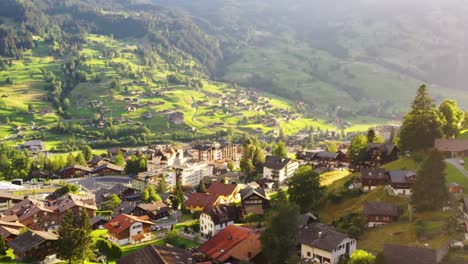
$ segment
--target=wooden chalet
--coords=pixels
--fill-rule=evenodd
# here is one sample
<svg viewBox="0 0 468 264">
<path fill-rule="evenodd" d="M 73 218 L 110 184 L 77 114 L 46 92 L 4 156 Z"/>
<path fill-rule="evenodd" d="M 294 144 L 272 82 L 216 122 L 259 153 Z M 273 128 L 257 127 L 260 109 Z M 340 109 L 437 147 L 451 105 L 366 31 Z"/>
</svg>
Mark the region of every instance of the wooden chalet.
<svg viewBox="0 0 468 264">
<path fill-rule="evenodd" d="M 94 169 L 84 166 L 78 165 L 74 165 L 62 169 L 60 172 L 61 177 L 64 178 L 77 178 L 89 176 L 92 174 L 93 170 Z"/>
<path fill-rule="evenodd" d="M 265 194 L 265 190 L 260 188 L 256 189 L 248 187 L 248 188 L 244 189 L 240 191 L 241 199 L 242 206 L 245 214 L 253 213 L 259 215 L 263 215 L 266 210 L 270 205 L 269 197 Z"/>
<path fill-rule="evenodd" d="M 394 222 L 397 222 L 401 214 L 401 210 L 394 204 L 378 202 L 364 202 L 364 210 L 363 212 L 366 218 L 367 226 L 370 227 L 375 227 L 380 226 Z"/>
</svg>

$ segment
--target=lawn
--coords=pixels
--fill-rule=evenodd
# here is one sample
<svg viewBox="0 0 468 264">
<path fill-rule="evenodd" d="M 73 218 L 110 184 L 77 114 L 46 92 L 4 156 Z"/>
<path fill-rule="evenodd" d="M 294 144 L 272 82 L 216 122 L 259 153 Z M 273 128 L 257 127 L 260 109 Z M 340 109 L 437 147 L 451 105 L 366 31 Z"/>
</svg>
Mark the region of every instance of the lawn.
<svg viewBox="0 0 468 264">
<path fill-rule="evenodd" d="M 413 158 L 409 157 L 403 157 L 393 162 L 385 164 L 382 167 L 388 170 L 417 170 L 419 167 L 420 163 L 415 161 Z"/>
<path fill-rule="evenodd" d="M 350 172 L 346 170 L 347 171 L 333 171 L 324 173 L 320 175 L 320 181 L 322 186 L 329 186 L 335 182 L 344 178 L 346 178 L 347 179 L 350 174 Z"/>
<path fill-rule="evenodd" d="M 454 182 L 464 187 L 465 193 L 468 193 L 468 178 L 459 171 L 454 165 L 446 163 L 446 167 L 445 171 L 446 175 L 446 181 L 447 183 Z"/>
</svg>

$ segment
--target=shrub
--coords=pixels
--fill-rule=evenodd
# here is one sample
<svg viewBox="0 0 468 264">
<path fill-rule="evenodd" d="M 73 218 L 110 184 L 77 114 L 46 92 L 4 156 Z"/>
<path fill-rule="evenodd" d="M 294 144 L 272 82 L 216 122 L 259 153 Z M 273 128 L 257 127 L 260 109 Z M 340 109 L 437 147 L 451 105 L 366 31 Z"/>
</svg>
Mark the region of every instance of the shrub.
<svg viewBox="0 0 468 264">
<path fill-rule="evenodd" d="M 173 245 L 177 243 L 177 241 L 179 238 L 178 232 L 175 230 L 167 233 L 164 239 L 164 241 L 165 243 Z"/>
</svg>

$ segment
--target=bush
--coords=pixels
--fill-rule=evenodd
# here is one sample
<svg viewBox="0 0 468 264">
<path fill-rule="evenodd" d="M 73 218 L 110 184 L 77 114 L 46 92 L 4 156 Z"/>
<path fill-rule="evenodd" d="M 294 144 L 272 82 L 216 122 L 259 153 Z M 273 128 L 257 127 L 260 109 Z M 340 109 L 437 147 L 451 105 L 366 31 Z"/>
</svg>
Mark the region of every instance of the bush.
<svg viewBox="0 0 468 264">
<path fill-rule="evenodd" d="M 100 252 L 107 256 L 110 259 L 118 259 L 120 258 L 122 254 L 122 250 L 118 245 L 111 243 L 107 240 L 99 240 L 96 242 L 96 246 L 99 251 Z"/>
<path fill-rule="evenodd" d="M 9 256 L 3 256 L 1 257 L 0 258 L 0 263 L 3 263 L 12 261 L 12 258 Z"/>
<path fill-rule="evenodd" d="M 164 239 L 164 242 L 168 244 L 174 245 L 178 242 L 177 241 L 179 238 L 178 232 L 175 230 L 167 233 Z"/>
</svg>

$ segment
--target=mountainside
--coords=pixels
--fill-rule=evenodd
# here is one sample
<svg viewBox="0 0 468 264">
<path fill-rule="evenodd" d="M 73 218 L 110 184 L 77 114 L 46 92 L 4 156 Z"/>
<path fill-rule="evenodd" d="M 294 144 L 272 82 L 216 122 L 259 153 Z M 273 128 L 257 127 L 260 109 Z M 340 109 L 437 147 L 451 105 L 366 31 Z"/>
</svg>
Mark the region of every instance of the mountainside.
<svg viewBox="0 0 468 264">
<path fill-rule="evenodd" d="M 230 1 L 204 0 L 199 1 L 177 0 L 150 0 L 155 4 L 180 8 L 191 13 L 198 25 L 219 39 L 225 55 L 223 71 L 218 72 L 218 78 L 260 88 L 294 99 L 301 99 L 323 111 L 329 111 L 339 106 L 343 107 L 342 116 L 376 115 L 388 118 L 399 114 L 406 109 L 412 94 L 421 83 L 428 83 L 437 101 L 445 97 L 458 98 L 463 106 L 467 108 L 468 96 L 466 85 L 468 65 L 465 60 L 468 56 L 467 21 L 465 14 L 468 8 L 465 2 L 460 0 L 402 0 L 392 1 L 360 0 L 356 1 L 326 0 L 309 1 L 305 0 L 234 0 Z"/>
</svg>

